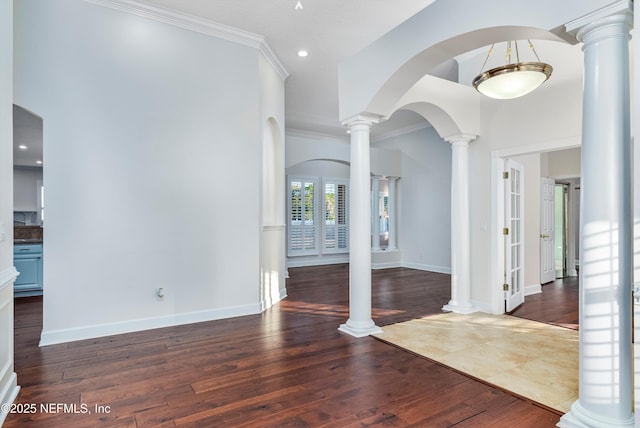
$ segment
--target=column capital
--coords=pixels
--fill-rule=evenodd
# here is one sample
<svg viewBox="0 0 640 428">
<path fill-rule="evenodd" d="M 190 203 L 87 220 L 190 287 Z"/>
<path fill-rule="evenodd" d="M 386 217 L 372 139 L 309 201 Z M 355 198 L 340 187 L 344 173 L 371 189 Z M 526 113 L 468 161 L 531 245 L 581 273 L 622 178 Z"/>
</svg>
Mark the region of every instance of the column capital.
<svg viewBox="0 0 640 428">
<path fill-rule="evenodd" d="M 372 174 L 371 179 L 377 179 L 392 180 L 396 180 L 400 178 L 399 176 L 395 176 L 379 175 L 373 175 Z"/>
<path fill-rule="evenodd" d="M 574 35 L 579 42 L 584 42 L 584 36 L 594 29 L 604 25 L 619 23 L 626 23 L 630 31 L 633 21 L 633 2 L 630 0 L 618 0 L 616 2 L 570 22 L 565 25 L 567 33 Z"/>
<path fill-rule="evenodd" d="M 365 125 L 369 128 L 374 124 L 378 123 L 384 120 L 382 116 L 374 114 L 364 112 L 341 121 L 342 125 L 351 128 L 357 125 Z"/>
<path fill-rule="evenodd" d="M 477 135 L 471 134 L 462 133 L 460 134 L 454 135 L 446 137 L 443 139 L 453 145 L 466 144 L 470 143 L 478 137 Z"/>
</svg>

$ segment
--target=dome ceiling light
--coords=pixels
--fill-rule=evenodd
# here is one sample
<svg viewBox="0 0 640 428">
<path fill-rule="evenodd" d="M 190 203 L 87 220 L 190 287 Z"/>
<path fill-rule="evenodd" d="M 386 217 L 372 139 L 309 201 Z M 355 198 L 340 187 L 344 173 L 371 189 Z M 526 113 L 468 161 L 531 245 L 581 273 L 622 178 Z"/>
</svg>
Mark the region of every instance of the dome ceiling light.
<svg viewBox="0 0 640 428">
<path fill-rule="evenodd" d="M 483 71 L 495 44 L 491 46 L 482 67 L 479 75 L 475 77 L 472 83 L 475 89 L 486 96 L 497 99 L 511 99 L 523 96 L 534 90 L 546 81 L 551 75 L 553 68 L 548 64 L 542 63 L 532 43 L 528 39 L 529 45 L 538 62 L 520 62 L 517 41 L 513 41 L 515 48 L 516 63 L 511 63 L 512 52 L 512 41 L 507 42 L 506 61 L 506 65 L 493 68 L 487 71 Z"/>
</svg>

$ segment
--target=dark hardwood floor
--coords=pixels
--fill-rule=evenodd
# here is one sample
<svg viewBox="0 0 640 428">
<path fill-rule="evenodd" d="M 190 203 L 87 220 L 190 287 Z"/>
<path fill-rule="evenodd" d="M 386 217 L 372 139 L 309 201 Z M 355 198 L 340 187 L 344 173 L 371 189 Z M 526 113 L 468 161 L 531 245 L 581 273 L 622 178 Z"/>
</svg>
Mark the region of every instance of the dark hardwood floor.
<svg viewBox="0 0 640 428">
<path fill-rule="evenodd" d="M 527 296 L 524 304 L 514 310 L 511 314 L 512 315 L 537 321 L 554 324 L 573 329 L 578 329 L 579 320 L 578 303 L 579 296 L 578 277 L 567 277 L 569 278 L 560 279 L 542 286 L 543 293 Z"/>
<path fill-rule="evenodd" d="M 339 333 L 336 328 L 348 318 L 348 265 L 291 269 L 287 284 L 288 298 L 259 315 L 131 333 L 38 348 L 38 342 L 42 324 L 42 298 L 17 298 L 15 308 L 15 365 L 21 390 L 17 401 L 24 410 L 34 403 L 37 412 L 8 414 L 4 427 L 300 427 L 412 426 L 417 427 L 554 427 L 559 415 L 435 363 L 369 337 L 358 339 Z M 373 272 L 373 315 L 377 325 L 385 325 L 440 312 L 450 295 L 450 276 L 402 268 Z M 529 304 L 531 295 L 520 309 L 525 316 L 555 322 L 562 317 L 552 307 L 570 305 L 571 295 L 564 302 L 561 291 L 552 301 Z M 69 413 L 75 404 L 79 413 Z"/>
</svg>

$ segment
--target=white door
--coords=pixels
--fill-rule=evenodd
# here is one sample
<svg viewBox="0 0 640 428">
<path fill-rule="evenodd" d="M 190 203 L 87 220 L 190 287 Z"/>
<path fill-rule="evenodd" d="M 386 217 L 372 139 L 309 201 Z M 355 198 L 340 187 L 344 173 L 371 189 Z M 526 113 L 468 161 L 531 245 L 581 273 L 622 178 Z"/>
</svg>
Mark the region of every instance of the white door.
<svg viewBox="0 0 640 428">
<path fill-rule="evenodd" d="M 540 283 L 544 284 L 555 280 L 555 199 L 554 194 L 555 184 L 555 180 L 550 178 L 541 178 L 541 215 L 540 238 L 540 247 L 541 251 L 540 262 L 541 268 L 540 279 Z"/>
<path fill-rule="evenodd" d="M 505 311 L 510 312 L 524 302 L 523 247 L 522 239 L 523 235 L 523 198 L 522 165 L 511 160 L 506 160 L 505 187 L 505 217 L 506 223 L 504 231 L 505 255 L 505 276 L 504 280 L 505 298 Z"/>
</svg>

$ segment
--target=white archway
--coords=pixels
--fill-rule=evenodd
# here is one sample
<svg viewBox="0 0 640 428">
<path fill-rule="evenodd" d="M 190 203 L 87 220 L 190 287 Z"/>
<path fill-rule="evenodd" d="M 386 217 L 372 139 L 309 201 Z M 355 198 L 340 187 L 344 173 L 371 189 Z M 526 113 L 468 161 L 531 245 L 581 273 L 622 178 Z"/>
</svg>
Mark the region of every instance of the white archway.
<svg viewBox="0 0 640 428">
<path fill-rule="evenodd" d="M 629 69 L 628 46 L 629 32 L 633 25 L 633 3 L 628 0 L 601 0 L 484 2 L 449 0 L 437 1 L 342 64 L 339 71 L 340 95 L 340 119 L 351 128 L 352 169 L 359 171 L 351 177 L 359 183 L 369 170 L 368 155 L 369 131 L 371 125 L 391 115 L 398 107 L 411 106 L 430 116 L 447 133 L 465 129 L 459 121 L 470 118 L 448 109 L 444 99 L 439 102 L 401 101 L 430 69 L 458 55 L 499 41 L 523 39 L 541 39 L 584 43 L 583 139 L 584 189 L 581 263 L 591 263 L 589 271 L 581 269 L 580 330 L 580 397 L 560 422 L 560 426 L 633 426 L 632 401 L 633 382 L 631 340 L 630 288 L 632 267 L 629 224 L 632 224 L 630 205 Z M 468 167 L 468 144 L 484 130 L 479 125 L 476 132 L 442 136 L 454 144 L 454 165 L 457 157 L 462 172 L 475 166 L 478 182 L 485 180 L 484 191 L 491 192 L 485 183 L 490 171 L 487 158 Z M 365 335 L 377 330 L 370 318 L 370 302 L 350 302 L 350 319 L 340 330 L 355 335 Z M 488 217 L 495 218 L 496 213 L 485 208 L 486 204 L 475 201 L 474 219 L 477 223 L 476 241 L 482 243 L 475 254 L 479 260 L 488 259 Z M 364 256 L 351 262 L 361 268 L 360 283 L 350 284 L 351 295 L 363 300 L 370 298 L 370 283 L 366 283 L 366 271 L 371 265 Z M 468 176 L 462 174 L 457 185 L 452 183 L 452 201 L 458 201 L 460 210 L 469 212 Z M 474 278 L 483 288 L 492 289 L 485 267 Z M 450 306 L 464 308 L 467 302 L 455 302 L 456 294 L 453 286 Z M 492 146 L 491 141 L 478 142 L 485 156 Z M 603 251 L 609 255 L 604 265 L 598 257 Z M 358 215 L 367 212 L 363 203 Z M 614 90 L 606 90 L 606 83 L 614 86 Z M 512 137 L 515 141 L 520 136 L 515 132 Z M 589 248 L 584 236 L 591 239 Z"/>
<path fill-rule="evenodd" d="M 388 117 L 394 111 L 399 99 L 429 71 L 443 62 L 463 53 L 504 40 L 543 39 L 577 43 L 575 36 L 566 31 L 565 24 L 616 2 L 612 0 L 578 0 L 559 2 L 553 0 L 525 1 L 500 1 L 480 2 L 464 0 L 448 0 L 435 2 L 358 53 L 342 63 L 339 68 L 339 97 L 340 119 L 345 122 L 350 118 L 364 114 L 381 118 Z M 451 11 L 465 11 L 453 15 Z"/>
</svg>

